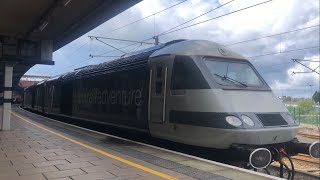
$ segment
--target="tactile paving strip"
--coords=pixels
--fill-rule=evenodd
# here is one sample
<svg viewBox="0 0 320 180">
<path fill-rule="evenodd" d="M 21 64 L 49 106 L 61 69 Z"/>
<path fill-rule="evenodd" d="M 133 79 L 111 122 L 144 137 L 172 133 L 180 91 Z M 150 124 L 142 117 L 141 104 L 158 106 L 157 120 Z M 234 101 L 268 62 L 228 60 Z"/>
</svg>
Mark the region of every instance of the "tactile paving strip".
<svg viewBox="0 0 320 180">
<path fill-rule="evenodd" d="M 213 179 L 225 180 L 228 179 L 228 178 L 211 173 L 200 170 L 184 165 L 168 160 L 153 156 L 153 155 L 148 154 L 141 152 L 128 148 L 124 149 L 123 147 L 118 147 L 116 148 L 111 148 L 111 149 L 138 159 L 140 159 L 155 165 L 166 168 L 179 173 L 184 174 L 197 179 L 202 179 L 206 180 Z"/>
<path fill-rule="evenodd" d="M 32 114 L 26 113 L 20 110 L 18 110 L 20 114 L 32 120 L 45 125 L 51 128 L 72 136 L 76 137 L 94 144 L 111 149 L 118 152 L 144 161 L 164 168 L 198 179 L 209 180 L 228 180 L 228 178 L 194 168 L 184 165 L 168 160 L 164 159 L 145 153 L 132 149 L 127 146 L 123 147 L 122 148 L 123 144 L 119 146 L 112 144 L 107 143 L 95 138 L 85 134 L 58 126 L 55 122 L 51 122 L 37 116 L 33 116 Z M 133 143 L 128 143 L 131 144 Z"/>
</svg>

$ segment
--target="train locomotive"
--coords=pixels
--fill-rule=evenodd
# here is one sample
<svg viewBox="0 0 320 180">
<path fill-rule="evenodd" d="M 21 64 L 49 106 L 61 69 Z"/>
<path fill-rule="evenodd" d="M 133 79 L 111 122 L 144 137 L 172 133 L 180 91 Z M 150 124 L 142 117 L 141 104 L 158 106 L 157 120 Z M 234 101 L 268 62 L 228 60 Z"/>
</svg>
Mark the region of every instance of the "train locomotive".
<svg viewBox="0 0 320 180">
<path fill-rule="evenodd" d="M 298 123 L 293 119 L 284 105 L 272 92 L 268 85 L 249 61 L 239 54 L 219 44 L 204 40 L 176 40 L 170 42 L 125 55 L 118 59 L 96 65 L 87 66 L 47 80 L 25 89 L 24 98 L 24 107 L 45 113 L 73 117 L 80 121 L 89 121 L 107 127 L 113 126 L 149 134 L 155 137 L 190 145 L 216 149 L 233 150 L 246 160 L 253 168 L 264 168 L 269 165 L 272 160 L 276 160 L 284 154 L 289 156 L 299 153 L 307 153 L 314 157 L 319 159 L 320 142 L 310 144 L 300 143 L 295 137 L 299 128 Z"/>
</svg>

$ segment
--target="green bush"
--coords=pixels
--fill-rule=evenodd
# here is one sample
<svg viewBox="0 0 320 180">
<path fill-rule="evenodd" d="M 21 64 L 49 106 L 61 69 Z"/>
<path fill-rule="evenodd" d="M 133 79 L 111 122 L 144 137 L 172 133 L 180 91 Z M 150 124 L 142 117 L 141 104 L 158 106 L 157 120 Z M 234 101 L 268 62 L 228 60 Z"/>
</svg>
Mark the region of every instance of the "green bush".
<svg viewBox="0 0 320 180">
<path fill-rule="evenodd" d="M 315 104 L 313 100 L 311 99 L 302 99 L 304 100 L 299 100 L 297 103 L 298 107 L 300 110 L 300 114 L 306 114 L 314 110 L 314 106 Z"/>
</svg>

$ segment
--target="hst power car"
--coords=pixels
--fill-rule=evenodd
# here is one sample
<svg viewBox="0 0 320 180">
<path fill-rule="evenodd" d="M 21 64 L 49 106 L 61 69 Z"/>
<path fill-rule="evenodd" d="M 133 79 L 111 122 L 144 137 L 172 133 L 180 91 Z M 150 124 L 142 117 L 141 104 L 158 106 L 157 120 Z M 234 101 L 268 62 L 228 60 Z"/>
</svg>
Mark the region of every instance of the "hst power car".
<svg viewBox="0 0 320 180">
<path fill-rule="evenodd" d="M 268 85 L 254 67 L 246 58 L 223 46 L 213 42 L 202 40 L 178 40 L 126 55 L 113 61 L 81 68 L 74 71 L 42 82 L 25 90 L 24 103 L 25 107 L 45 113 L 73 117 L 80 121 L 88 121 L 107 126 L 116 126 L 150 134 L 151 136 L 185 144 L 216 149 L 236 149 L 247 155 L 252 166 L 256 168 L 266 167 L 275 156 L 276 152 L 281 152 L 285 150 L 292 154 L 299 152 L 312 152 L 312 156 L 319 157 L 319 143 L 309 144 L 300 143 L 295 139 L 299 126 L 282 103 L 272 92 Z"/>
</svg>

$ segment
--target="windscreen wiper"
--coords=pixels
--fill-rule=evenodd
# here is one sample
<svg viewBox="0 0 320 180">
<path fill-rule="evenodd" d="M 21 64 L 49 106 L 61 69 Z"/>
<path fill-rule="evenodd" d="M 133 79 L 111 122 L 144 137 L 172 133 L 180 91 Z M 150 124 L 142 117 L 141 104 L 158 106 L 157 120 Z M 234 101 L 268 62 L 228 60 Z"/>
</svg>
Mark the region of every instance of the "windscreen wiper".
<svg viewBox="0 0 320 180">
<path fill-rule="evenodd" d="M 219 77 L 222 77 L 220 78 L 224 80 L 225 79 L 226 79 L 230 81 L 230 82 L 237 83 L 245 87 L 247 87 L 247 85 L 246 84 L 236 80 L 227 76 L 223 76 L 215 73 L 213 74 Z"/>
</svg>

